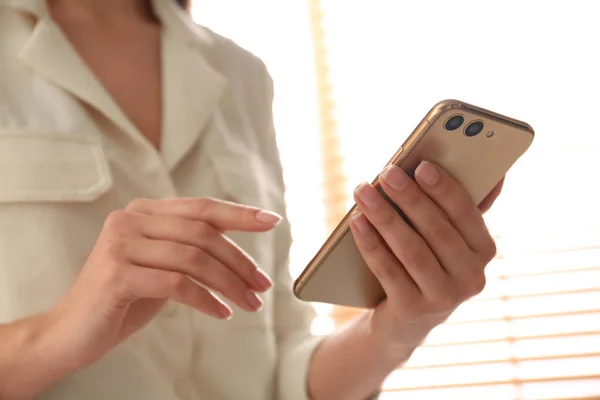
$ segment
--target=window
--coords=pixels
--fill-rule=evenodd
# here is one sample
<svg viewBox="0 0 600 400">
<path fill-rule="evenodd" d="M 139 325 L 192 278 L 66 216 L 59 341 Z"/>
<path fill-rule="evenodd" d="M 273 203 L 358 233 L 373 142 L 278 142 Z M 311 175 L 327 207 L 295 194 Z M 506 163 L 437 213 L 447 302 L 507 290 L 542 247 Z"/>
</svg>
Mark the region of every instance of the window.
<svg viewBox="0 0 600 400">
<path fill-rule="evenodd" d="M 276 80 L 275 117 L 288 188 L 289 216 L 293 225 L 292 274 L 297 275 L 325 238 L 334 223 L 349 209 L 353 187 L 363 180 L 370 181 L 434 103 L 445 98 L 458 98 L 529 122 L 537 132 L 533 146 L 508 175 L 504 193 L 486 218 L 498 242 L 499 256 L 487 268 L 488 286 L 483 293 L 460 307 L 447 323 L 437 328 L 403 368 L 393 373 L 386 382 L 383 399 L 484 399 L 547 400 L 600 398 L 600 194 L 597 175 L 600 171 L 600 129 L 595 121 L 600 114 L 600 59 L 596 56 L 600 43 L 600 2 L 590 0 L 537 2 L 531 0 L 477 1 L 311 0 L 282 2 L 274 0 L 195 0 L 194 16 L 201 22 L 262 56 Z M 357 311 L 316 304 L 319 315 L 313 326 L 315 334 L 325 334 Z"/>
</svg>

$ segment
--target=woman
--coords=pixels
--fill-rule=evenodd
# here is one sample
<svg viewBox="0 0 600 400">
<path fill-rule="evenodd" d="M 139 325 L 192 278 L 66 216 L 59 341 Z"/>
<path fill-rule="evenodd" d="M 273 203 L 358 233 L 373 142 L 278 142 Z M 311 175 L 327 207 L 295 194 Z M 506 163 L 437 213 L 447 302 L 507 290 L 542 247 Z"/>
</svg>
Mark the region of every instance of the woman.
<svg viewBox="0 0 600 400">
<path fill-rule="evenodd" d="M 271 116 L 272 85 L 263 63 L 230 41 L 193 24 L 187 13 L 172 0 L 0 0 L 0 245 L 0 399 L 44 399 L 365 399 L 376 392 L 388 373 L 404 362 L 432 328 L 444 321 L 460 303 L 484 288 L 484 268 L 496 252 L 479 211 L 462 188 L 437 166 L 426 163 L 419 167 L 415 183 L 398 169 L 385 170 L 384 190 L 408 215 L 420 233 L 413 232 L 369 184 L 358 186 L 355 197 L 362 211 L 353 217 L 352 230 L 363 255 L 388 294 L 386 302 L 324 340 L 310 337 L 311 307 L 292 297 L 286 261 L 291 240 L 285 218 L 283 184 Z M 500 190 L 499 186 L 479 208 L 486 210 Z M 218 292 L 230 305 L 212 295 Z"/>
</svg>

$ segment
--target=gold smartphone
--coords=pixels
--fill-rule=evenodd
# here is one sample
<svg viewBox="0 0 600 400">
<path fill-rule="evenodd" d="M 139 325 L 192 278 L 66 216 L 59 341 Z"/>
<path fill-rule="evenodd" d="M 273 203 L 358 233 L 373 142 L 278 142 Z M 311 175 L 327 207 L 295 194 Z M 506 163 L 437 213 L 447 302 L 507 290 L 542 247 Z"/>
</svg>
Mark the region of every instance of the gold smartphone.
<svg viewBox="0 0 600 400">
<path fill-rule="evenodd" d="M 533 129 L 526 123 L 456 100 L 445 100 L 434 106 L 400 148 L 387 165 L 397 165 L 413 177 L 415 168 L 424 160 L 436 163 L 445 169 L 462 184 L 476 203 L 481 202 L 529 147 L 534 137 Z M 385 293 L 361 256 L 349 227 L 350 216 L 357 210 L 356 204 L 343 219 L 295 282 L 294 293 L 300 300 L 363 308 L 373 308 L 385 298 Z M 377 177 L 372 184 L 382 191 Z"/>
</svg>

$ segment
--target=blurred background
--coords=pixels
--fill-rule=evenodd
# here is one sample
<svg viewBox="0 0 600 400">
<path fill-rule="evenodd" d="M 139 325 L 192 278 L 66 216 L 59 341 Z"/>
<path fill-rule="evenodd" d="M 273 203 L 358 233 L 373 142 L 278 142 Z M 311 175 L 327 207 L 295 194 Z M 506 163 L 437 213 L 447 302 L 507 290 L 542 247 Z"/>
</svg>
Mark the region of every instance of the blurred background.
<svg viewBox="0 0 600 400">
<path fill-rule="evenodd" d="M 600 193 L 598 175 L 600 171 L 600 0 L 543 1 L 525 0 L 488 1 L 313 0 L 194 0 L 192 13 L 197 22 L 237 42 L 263 59 L 274 78 L 276 87 L 275 120 L 288 189 L 287 198 L 294 239 L 290 272 L 296 277 L 352 204 L 351 193 L 360 181 L 371 181 L 429 109 L 441 99 L 455 98 L 529 122 L 537 132 L 533 146 L 509 173 L 503 194 L 486 218 L 498 243 L 499 255 L 487 269 L 488 285 L 483 293 L 462 306 L 447 323 L 435 330 L 404 368 L 393 373 L 386 382 L 382 399 L 500 399 L 529 400 L 600 399 Z M 324 335 L 360 311 L 315 304 L 318 315 L 313 324 L 314 335 Z"/>
</svg>

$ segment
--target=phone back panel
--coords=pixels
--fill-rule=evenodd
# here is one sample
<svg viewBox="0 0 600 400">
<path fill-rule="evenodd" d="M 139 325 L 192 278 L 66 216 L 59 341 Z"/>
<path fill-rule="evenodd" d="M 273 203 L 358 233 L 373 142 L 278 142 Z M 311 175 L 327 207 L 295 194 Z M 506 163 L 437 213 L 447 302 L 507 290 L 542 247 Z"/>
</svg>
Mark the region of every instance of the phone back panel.
<svg viewBox="0 0 600 400">
<path fill-rule="evenodd" d="M 388 164 L 396 164 L 412 176 L 417 166 L 424 160 L 436 163 L 444 168 L 463 185 L 476 203 L 481 202 L 529 147 L 533 139 L 533 130 L 525 123 L 455 100 L 447 100 L 437 104 L 427 115 Z M 357 210 L 356 204 L 345 217 L 296 281 L 294 287 L 295 296 L 305 301 L 320 302 L 352 307 L 373 308 L 385 298 L 383 290 L 363 259 L 355 243 L 349 227 L 350 215 Z M 483 123 L 483 130 L 475 136 L 466 136 L 465 128 L 477 120 Z M 445 129 L 447 121 L 458 114 L 465 119 L 460 127 L 454 130 Z M 380 189 L 377 177 L 373 184 Z"/>
</svg>

